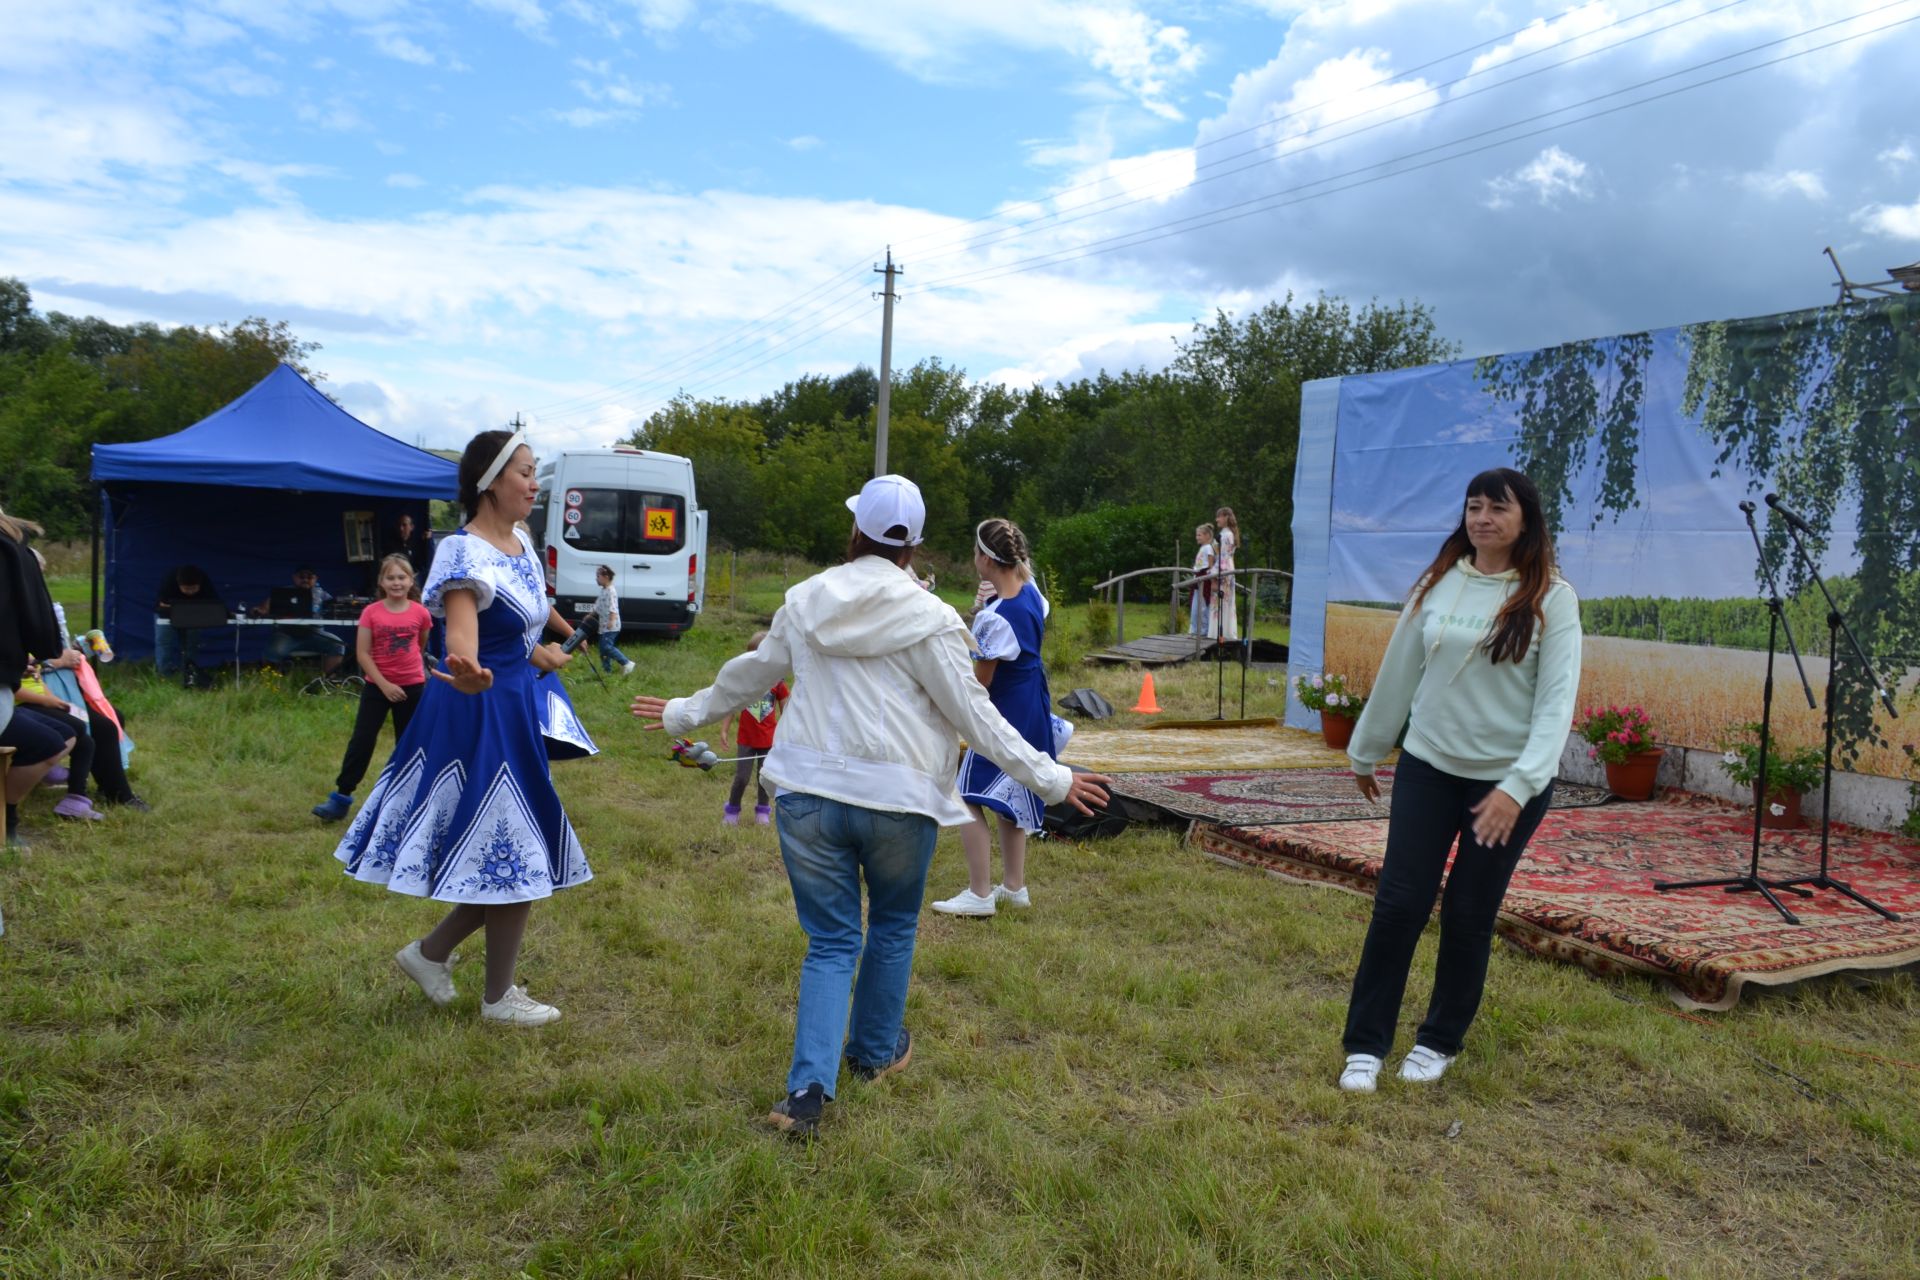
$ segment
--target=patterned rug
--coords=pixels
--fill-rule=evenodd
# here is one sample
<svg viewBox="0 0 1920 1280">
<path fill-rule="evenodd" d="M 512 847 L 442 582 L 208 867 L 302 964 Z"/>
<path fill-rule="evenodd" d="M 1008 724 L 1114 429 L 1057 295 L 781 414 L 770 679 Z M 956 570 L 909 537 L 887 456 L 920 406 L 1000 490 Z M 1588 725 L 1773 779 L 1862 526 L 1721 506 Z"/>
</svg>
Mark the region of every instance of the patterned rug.
<svg viewBox="0 0 1920 1280">
<path fill-rule="evenodd" d="M 1380 803 L 1373 804 L 1360 795 L 1348 768 L 1216 773 L 1136 773 L 1117 776 L 1113 791 L 1177 815 L 1227 826 L 1287 823 L 1311 823 L 1379 819 L 1385 817 L 1394 774 L 1393 766 L 1382 766 L 1375 771 L 1383 793 Z M 1563 783 L 1556 786 L 1551 808 L 1560 809 L 1600 805 L 1610 798 L 1606 790 Z"/>
<path fill-rule="evenodd" d="M 1787 900 L 1803 924 L 1790 925 L 1755 895 L 1711 889 L 1657 893 L 1652 881 L 1722 876 L 1746 867 L 1751 820 L 1730 807 L 1696 796 L 1664 802 L 1549 812 L 1516 874 L 1503 907 L 1500 929 L 1510 940 L 1538 954 L 1578 963 L 1600 974 L 1631 970 L 1664 978 L 1683 1007 L 1731 1009 L 1747 983 L 1783 984 L 1839 970 L 1890 968 L 1920 961 L 1920 844 L 1877 832 L 1836 826 L 1832 844 L 1832 875 L 1904 917 L 1892 923 L 1829 890 Z M 1234 827 L 1196 824 L 1189 841 L 1209 853 L 1298 880 L 1370 895 L 1378 875 L 1388 824 L 1375 821 Z M 1762 875 L 1777 877 L 1810 873 L 1817 868 L 1818 830 L 1765 834 Z"/>
<path fill-rule="evenodd" d="M 1059 759 L 1066 763 L 1102 773 L 1163 771 L 1250 770 L 1346 767 L 1345 752 L 1329 750 L 1317 733 L 1276 727 L 1212 729 L 1097 729 L 1080 727 Z"/>
</svg>

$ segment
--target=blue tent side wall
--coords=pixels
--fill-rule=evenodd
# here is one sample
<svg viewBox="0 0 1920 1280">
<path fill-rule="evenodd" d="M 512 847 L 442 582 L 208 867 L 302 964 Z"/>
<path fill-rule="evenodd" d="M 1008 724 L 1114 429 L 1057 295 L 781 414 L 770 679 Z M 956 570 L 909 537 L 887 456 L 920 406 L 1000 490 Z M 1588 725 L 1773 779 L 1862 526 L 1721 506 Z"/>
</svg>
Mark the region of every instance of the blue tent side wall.
<svg viewBox="0 0 1920 1280">
<path fill-rule="evenodd" d="M 119 659 L 150 660 L 154 651 L 154 605 L 162 580 L 176 565 L 195 564 L 205 570 L 229 607 L 243 601 L 252 606 L 266 598 L 271 588 L 290 585 L 292 572 L 303 564 L 314 569 L 320 584 L 333 594 L 370 594 L 376 563 L 349 563 L 342 515 L 349 511 L 373 511 L 379 533 L 391 530 L 403 512 L 412 515 L 417 528 L 428 528 L 427 500 L 207 485 L 114 483 L 103 487 L 105 574 L 103 590 L 104 627 Z M 200 659 L 203 666 L 233 660 L 234 629 L 222 628 L 204 634 Z M 271 628 L 241 627 L 241 659 L 257 661 Z M 339 630 L 349 635 L 350 621 Z"/>
</svg>

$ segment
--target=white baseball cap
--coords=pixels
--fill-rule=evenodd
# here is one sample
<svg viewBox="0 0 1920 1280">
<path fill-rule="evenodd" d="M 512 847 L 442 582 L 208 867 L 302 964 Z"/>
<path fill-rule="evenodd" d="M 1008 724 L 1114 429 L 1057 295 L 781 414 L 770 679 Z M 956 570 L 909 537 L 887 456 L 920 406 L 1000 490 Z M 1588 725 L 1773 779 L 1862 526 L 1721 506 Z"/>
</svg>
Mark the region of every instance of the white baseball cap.
<svg viewBox="0 0 1920 1280">
<path fill-rule="evenodd" d="M 869 480 L 858 494 L 847 499 L 846 506 L 854 514 L 856 527 L 873 541 L 892 546 L 912 546 L 921 543 L 925 519 L 924 501 L 918 488 L 913 482 L 897 474 L 887 474 Z M 904 539 L 887 536 L 887 530 L 903 526 L 908 533 Z"/>
</svg>

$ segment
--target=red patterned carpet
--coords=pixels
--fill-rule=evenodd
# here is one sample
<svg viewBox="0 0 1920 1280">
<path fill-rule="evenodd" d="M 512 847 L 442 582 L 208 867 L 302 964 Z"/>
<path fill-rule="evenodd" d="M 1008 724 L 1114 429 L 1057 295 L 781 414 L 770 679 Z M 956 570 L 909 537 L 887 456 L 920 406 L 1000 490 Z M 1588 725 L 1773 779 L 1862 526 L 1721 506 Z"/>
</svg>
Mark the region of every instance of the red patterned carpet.
<svg viewBox="0 0 1920 1280">
<path fill-rule="evenodd" d="M 1892 923 L 1831 891 L 1789 900 L 1802 925 L 1789 925 L 1755 895 L 1714 889 L 1657 893 L 1652 881 L 1720 876 L 1745 869 L 1752 820 L 1726 806 L 1696 796 L 1667 802 L 1549 811 L 1523 860 L 1504 903 L 1500 930 L 1513 941 L 1539 954 L 1577 962 L 1598 973 L 1637 971 L 1666 979 L 1685 1006 L 1731 1009 L 1746 983 L 1781 984 L 1839 970 L 1887 968 L 1920 961 L 1920 843 L 1855 828 L 1834 828 L 1832 875 L 1904 917 Z M 1384 851 L 1387 823 L 1379 821 L 1233 827 L 1196 823 L 1190 841 L 1210 853 L 1297 879 L 1371 895 Z M 1763 876 L 1807 875 L 1817 867 L 1818 832 L 1766 833 L 1761 859 Z"/>
<path fill-rule="evenodd" d="M 1378 819 L 1386 815 L 1395 773 L 1395 766 L 1383 765 L 1375 772 L 1382 791 L 1381 801 L 1374 805 L 1358 792 L 1349 767 L 1228 772 L 1177 772 L 1127 773 L 1115 776 L 1113 791 L 1179 816 L 1228 826 L 1246 826 L 1277 823 L 1310 823 Z M 1599 805 L 1610 799 L 1607 790 L 1564 783 L 1555 786 L 1553 809 Z"/>
</svg>

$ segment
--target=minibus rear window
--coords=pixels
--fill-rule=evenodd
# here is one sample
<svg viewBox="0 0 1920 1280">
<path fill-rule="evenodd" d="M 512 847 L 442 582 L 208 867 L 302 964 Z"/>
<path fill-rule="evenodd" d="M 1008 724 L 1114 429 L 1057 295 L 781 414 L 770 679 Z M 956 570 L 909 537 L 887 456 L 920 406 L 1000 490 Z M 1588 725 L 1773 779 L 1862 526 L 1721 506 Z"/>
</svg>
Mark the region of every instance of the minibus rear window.
<svg viewBox="0 0 1920 1280">
<path fill-rule="evenodd" d="M 574 486 L 555 493 L 561 501 L 561 538 L 567 546 L 582 553 L 667 555 L 677 553 L 685 544 L 685 502 L 678 494 Z"/>
</svg>

